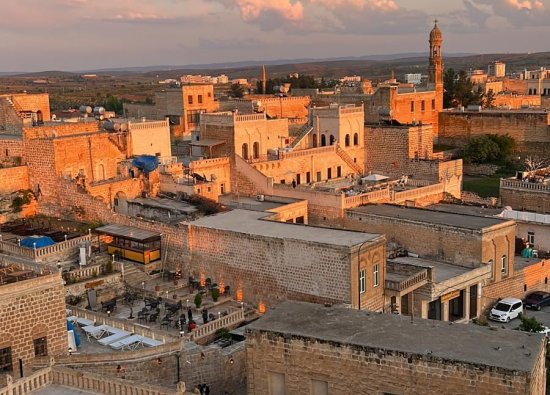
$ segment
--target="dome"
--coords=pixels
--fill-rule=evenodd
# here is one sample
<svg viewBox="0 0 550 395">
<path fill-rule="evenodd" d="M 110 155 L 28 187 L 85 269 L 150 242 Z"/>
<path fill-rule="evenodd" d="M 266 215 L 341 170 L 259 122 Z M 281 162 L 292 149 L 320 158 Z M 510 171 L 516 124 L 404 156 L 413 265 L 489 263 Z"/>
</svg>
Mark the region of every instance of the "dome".
<svg viewBox="0 0 550 395">
<path fill-rule="evenodd" d="M 430 35 L 430 41 L 441 40 L 442 40 L 442 34 L 438 26 L 436 21 L 434 28 L 431 30 Z"/>
</svg>

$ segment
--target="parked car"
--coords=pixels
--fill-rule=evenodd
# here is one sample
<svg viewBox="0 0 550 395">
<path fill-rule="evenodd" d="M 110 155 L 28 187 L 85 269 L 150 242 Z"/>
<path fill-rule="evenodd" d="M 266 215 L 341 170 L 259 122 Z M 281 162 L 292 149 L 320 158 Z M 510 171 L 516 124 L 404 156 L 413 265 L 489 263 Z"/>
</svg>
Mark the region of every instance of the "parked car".
<svg viewBox="0 0 550 395">
<path fill-rule="evenodd" d="M 550 328 L 549 328 L 545 326 L 543 326 L 543 330 L 542 330 L 537 333 L 546 334 L 544 335 L 548 338 L 550 338 Z"/>
<path fill-rule="evenodd" d="M 523 304 L 520 299 L 512 298 L 506 298 L 497 302 L 497 303 L 491 310 L 489 315 L 489 319 L 496 321 L 503 322 L 508 322 L 513 319 L 517 318 L 519 315 L 523 313 Z"/>
<path fill-rule="evenodd" d="M 526 308 L 537 309 L 535 310 L 540 310 L 543 306 L 550 305 L 550 293 L 542 291 L 537 291 L 528 294 L 524 299 L 523 302 Z"/>
</svg>

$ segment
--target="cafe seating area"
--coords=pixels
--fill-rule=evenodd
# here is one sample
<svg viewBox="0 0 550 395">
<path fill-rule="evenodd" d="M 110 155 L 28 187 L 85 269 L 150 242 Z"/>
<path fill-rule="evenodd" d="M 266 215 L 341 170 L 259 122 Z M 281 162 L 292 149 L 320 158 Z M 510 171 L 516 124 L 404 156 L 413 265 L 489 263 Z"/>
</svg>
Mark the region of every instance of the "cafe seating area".
<svg viewBox="0 0 550 395">
<path fill-rule="evenodd" d="M 31 270 L 27 270 L 23 269 L 17 265 L 11 264 L 3 266 L 0 265 L 0 285 L 13 283 L 38 276 Z"/>
</svg>

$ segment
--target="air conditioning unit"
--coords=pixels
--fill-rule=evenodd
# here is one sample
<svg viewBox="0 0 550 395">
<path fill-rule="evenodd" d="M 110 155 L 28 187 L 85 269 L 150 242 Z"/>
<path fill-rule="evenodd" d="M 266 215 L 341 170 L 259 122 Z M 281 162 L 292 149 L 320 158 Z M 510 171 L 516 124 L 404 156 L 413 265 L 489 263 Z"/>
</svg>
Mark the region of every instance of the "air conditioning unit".
<svg viewBox="0 0 550 395">
<path fill-rule="evenodd" d="M 257 195 L 256 197 L 257 201 L 263 202 L 265 200 L 265 196 L 263 195 Z"/>
</svg>

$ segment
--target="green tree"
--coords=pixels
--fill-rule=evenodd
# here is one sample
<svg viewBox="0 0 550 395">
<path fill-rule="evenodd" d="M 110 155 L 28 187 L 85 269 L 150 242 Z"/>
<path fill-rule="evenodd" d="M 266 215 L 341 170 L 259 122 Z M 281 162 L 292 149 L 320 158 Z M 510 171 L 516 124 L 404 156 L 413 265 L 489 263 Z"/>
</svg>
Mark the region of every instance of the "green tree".
<svg viewBox="0 0 550 395">
<path fill-rule="evenodd" d="M 232 84 L 230 89 L 230 93 L 232 97 L 241 98 L 244 96 L 244 88 L 239 84 Z"/>
<path fill-rule="evenodd" d="M 520 316 L 521 322 L 521 323 L 518 329 L 521 331 L 536 333 L 541 332 L 546 328 L 534 317 L 527 317 L 523 315 Z"/>
<path fill-rule="evenodd" d="M 495 107 L 494 105 L 495 97 L 494 93 L 492 89 L 491 89 L 487 92 L 488 93 L 484 95 L 482 104 L 483 108 L 490 109 Z"/>
<path fill-rule="evenodd" d="M 215 303 L 219 299 L 220 293 L 219 289 L 217 288 L 213 288 L 211 294 L 213 300 Z"/>
<path fill-rule="evenodd" d="M 445 72 L 443 77 L 444 89 L 443 99 L 445 108 L 473 105 L 481 105 L 483 100 L 483 92 L 480 86 L 475 92 L 472 83 L 466 72 L 462 70 L 457 74 L 452 67 Z"/>
<path fill-rule="evenodd" d="M 505 164 L 510 161 L 513 152 L 515 148 L 515 141 L 510 135 L 496 135 L 484 135 L 476 136 L 470 139 L 464 150 L 464 159 L 470 163 L 481 164 L 486 163 L 501 164 Z"/>
<path fill-rule="evenodd" d="M 123 110 L 123 104 L 121 100 L 120 100 L 116 97 L 112 95 L 108 95 L 107 99 L 106 100 L 103 105 L 107 111 L 113 111 L 118 114 L 121 114 Z"/>
</svg>

